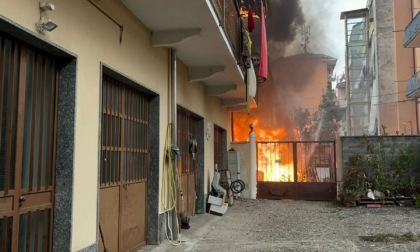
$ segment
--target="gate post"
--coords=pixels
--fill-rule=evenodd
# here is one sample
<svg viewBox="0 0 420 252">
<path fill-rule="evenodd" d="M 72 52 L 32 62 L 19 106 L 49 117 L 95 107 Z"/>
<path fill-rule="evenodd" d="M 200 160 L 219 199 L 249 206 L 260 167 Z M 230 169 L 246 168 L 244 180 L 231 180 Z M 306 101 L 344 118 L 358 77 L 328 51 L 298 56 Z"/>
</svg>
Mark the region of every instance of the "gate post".
<svg viewBox="0 0 420 252">
<path fill-rule="evenodd" d="M 254 126 L 255 125 L 251 124 L 250 124 L 249 128 L 250 126 L 251 131 L 249 135 L 250 157 L 250 177 L 249 182 L 250 194 L 250 198 L 252 199 L 256 199 L 257 183 L 257 156 L 256 139 L 256 135 L 254 131 L 253 132 Z"/>
</svg>

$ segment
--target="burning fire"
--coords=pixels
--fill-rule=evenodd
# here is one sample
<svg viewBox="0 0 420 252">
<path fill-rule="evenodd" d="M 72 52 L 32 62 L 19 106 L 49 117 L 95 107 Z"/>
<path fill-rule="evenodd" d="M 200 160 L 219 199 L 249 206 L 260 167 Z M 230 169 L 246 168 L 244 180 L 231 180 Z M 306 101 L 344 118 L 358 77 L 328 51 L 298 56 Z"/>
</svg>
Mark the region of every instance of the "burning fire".
<svg viewBox="0 0 420 252">
<path fill-rule="evenodd" d="M 283 182 L 294 182 L 295 178 L 294 174 L 293 153 L 293 149 L 291 145 L 283 144 L 258 144 L 258 181 Z M 251 115 L 249 115 L 245 112 L 240 112 L 234 114 L 234 141 L 239 141 L 243 142 L 249 140 L 249 136 L 250 130 L 249 125 L 252 123 L 257 130 L 257 142 L 271 142 L 280 141 L 286 137 L 286 131 L 284 128 L 270 129 L 258 129 L 259 124 L 259 120 Z"/>
<path fill-rule="evenodd" d="M 248 15 L 248 10 L 245 6 L 241 6 L 239 10 L 241 17 L 247 17 Z M 256 13 L 252 13 L 254 14 L 252 15 L 254 19 L 260 19 L 260 18 Z"/>
<path fill-rule="evenodd" d="M 257 144 L 258 148 L 258 181 L 283 182 L 294 182 L 294 168 L 293 159 L 292 146 L 287 144 L 267 143 Z M 264 135 L 270 138 L 272 142 L 273 138 L 277 133 L 277 129 L 272 136 L 267 130 Z"/>
</svg>

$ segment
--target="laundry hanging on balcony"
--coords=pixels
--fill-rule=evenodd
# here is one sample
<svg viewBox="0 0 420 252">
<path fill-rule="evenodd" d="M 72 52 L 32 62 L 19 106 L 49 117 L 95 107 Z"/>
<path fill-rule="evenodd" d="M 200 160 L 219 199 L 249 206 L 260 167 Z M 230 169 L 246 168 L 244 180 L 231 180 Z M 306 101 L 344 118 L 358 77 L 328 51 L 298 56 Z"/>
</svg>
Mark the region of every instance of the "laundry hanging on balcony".
<svg viewBox="0 0 420 252">
<path fill-rule="evenodd" d="M 257 84 L 255 71 L 252 62 L 250 65 L 250 68 L 247 69 L 247 75 L 246 79 L 247 83 L 246 88 L 246 98 L 247 112 L 250 113 L 251 105 L 250 103 L 251 99 L 255 97 L 256 96 Z"/>
<path fill-rule="evenodd" d="M 251 7 L 249 5 L 248 12 L 248 31 L 251 32 L 255 29 L 254 23 L 253 14 Z"/>
<path fill-rule="evenodd" d="M 250 64 L 250 68 L 247 69 L 247 77 L 248 95 L 250 97 L 255 97 L 256 95 L 257 86 L 257 82 L 254 68 L 253 64 Z"/>
<path fill-rule="evenodd" d="M 265 20 L 264 7 L 262 1 L 261 2 L 261 41 L 260 60 L 259 71 L 258 76 L 263 78 L 264 81 L 266 81 L 268 76 L 268 64 L 267 45 L 266 28 L 265 24 Z"/>
</svg>

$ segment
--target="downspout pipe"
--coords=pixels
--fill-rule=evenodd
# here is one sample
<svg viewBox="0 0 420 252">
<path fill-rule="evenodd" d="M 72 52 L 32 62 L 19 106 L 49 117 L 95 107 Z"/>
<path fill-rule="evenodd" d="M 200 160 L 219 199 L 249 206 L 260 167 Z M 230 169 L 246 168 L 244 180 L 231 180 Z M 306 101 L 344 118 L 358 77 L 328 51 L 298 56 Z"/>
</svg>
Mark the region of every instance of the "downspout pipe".
<svg viewBox="0 0 420 252">
<path fill-rule="evenodd" d="M 177 59 L 176 53 L 176 49 L 171 48 L 173 49 L 170 49 L 171 53 L 171 113 L 172 133 L 172 140 L 171 138 L 172 144 L 178 145 L 177 144 L 177 102 L 176 98 L 177 94 L 177 84 L 176 80 L 177 76 L 176 71 L 177 70 L 176 65 L 176 57 Z M 175 161 L 174 167 L 176 170 L 177 164 Z M 175 154 L 175 160 L 177 156 Z"/>
<path fill-rule="evenodd" d="M 177 58 L 176 53 L 176 49 L 172 48 L 170 49 L 171 55 L 171 96 L 171 112 L 172 134 L 172 144 L 177 145 L 177 98 L 176 100 L 177 94 L 177 73 L 176 60 Z M 177 204 L 178 190 L 177 185 L 178 187 L 177 174 L 177 157 L 178 156 L 174 155 L 173 171 L 174 177 L 174 187 L 175 203 L 175 207 L 172 211 L 172 240 L 178 240 L 178 221 L 176 207 L 177 209 Z"/>
</svg>

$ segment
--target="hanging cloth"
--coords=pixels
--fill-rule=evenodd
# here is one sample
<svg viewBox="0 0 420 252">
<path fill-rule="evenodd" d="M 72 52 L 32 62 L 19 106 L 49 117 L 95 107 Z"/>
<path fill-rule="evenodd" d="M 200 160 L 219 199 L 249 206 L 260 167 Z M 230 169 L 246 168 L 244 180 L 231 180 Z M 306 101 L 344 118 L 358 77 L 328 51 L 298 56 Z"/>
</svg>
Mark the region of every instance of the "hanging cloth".
<svg viewBox="0 0 420 252">
<path fill-rule="evenodd" d="M 268 67 L 267 42 L 266 31 L 265 20 L 264 7 L 262 1 L 261 2 L 261 44 L 260 57 L 259 74 L 257 74 L 265 80 L 263 81 L 266 81 L 268 76 Z"/>
<path fill-rule="evenodd" d="M 248 31 L 251 32 L 255 29 L 254 23 L 253 14 L 251 7 L 249 5 L 248 12 Z"/>
</svg>

